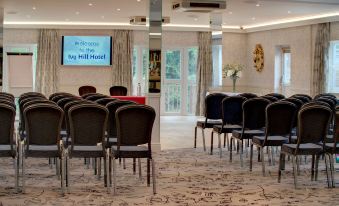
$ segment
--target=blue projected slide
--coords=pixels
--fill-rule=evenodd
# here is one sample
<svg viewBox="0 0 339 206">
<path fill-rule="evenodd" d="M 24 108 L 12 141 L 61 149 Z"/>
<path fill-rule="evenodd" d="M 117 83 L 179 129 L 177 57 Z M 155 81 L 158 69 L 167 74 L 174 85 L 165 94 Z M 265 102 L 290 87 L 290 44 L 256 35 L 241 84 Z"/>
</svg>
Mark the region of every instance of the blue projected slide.
<svg viewBox="0 0 339 206">
<path fill-rule="evenodd" d="M 63 36 L 62 62 L 63 65 L 69 65 L 90 66 L 106 66 L 111 65 L 111 36 Z"/>
</svg>

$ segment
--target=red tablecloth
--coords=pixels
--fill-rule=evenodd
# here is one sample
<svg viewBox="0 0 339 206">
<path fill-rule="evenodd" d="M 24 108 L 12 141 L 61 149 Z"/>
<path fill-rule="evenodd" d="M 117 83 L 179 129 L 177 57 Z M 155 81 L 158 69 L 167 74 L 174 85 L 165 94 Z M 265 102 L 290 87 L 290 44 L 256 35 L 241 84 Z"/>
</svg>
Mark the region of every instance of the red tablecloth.
<svg viewBox="0 0 339 206">
<path fill-rule="evenodd" d="M 116 98 L 122 100 L 127 100 L 136 102 L 140 104 L 146 104 L 146 97 L 144 96 L 112 96 L 112 98 Z"/>
</svg>

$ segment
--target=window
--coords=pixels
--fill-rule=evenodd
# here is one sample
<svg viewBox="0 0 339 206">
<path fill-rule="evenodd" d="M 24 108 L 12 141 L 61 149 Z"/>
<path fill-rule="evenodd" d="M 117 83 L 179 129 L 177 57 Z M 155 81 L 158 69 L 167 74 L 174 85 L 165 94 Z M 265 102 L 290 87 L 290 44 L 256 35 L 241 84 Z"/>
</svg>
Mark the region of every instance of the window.
<svg viewBox="0 0 339 206">
<path fill-rule="evenodd" d="M 329 64 L 328 83 L 328 92 L 333 93 L 339 93 L 339 41 L 332 41 L 330 44 Z"/>
<path fill-rule="evenodd" d="M 291 55 L 290 48 L 282 48 L 282 84 L 285 86 L 289 86 L 291 82 Z"/>
</svg>

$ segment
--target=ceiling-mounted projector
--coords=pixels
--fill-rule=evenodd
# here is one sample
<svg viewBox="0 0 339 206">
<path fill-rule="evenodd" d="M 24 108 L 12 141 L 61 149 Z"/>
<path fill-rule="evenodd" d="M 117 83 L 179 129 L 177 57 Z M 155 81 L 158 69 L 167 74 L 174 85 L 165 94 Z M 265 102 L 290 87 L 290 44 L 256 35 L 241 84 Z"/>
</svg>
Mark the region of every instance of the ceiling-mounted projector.
<svg viewBox="0 0 339 206">
<path fill-rule="evenodd" d="M 130 24 L 135 25 L 146 25 L 147 20 L 146 16 L 132 16 L 134 17 L 130 17 Z M 170 17 L 163 17 L 162 19 L 162 23 L 165 24 L 169 24 L 170 22 Z"/>
<path fill-rule="evenodd" d="M 172 8 L 174 11 L 189 12 L 193 12 L 208 13 L 212 11 L 218 10 L 222 10 L 226 9 L 226 0 L 181 0 L 177 2 L 175 2 L 172 4 Z"/>
</svg>

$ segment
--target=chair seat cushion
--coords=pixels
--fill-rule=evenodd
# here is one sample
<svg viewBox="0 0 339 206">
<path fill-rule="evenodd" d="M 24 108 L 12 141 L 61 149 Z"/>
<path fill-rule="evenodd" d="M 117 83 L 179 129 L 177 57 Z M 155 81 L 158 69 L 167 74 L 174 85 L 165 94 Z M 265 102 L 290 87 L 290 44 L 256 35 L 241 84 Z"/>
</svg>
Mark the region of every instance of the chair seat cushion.
<svg viewBox="0 0 339 206">
<path fill-rule="evenodd" d="M 276 146 L 280 146 L 284 144 L 288 143 L 288 138 L 287 138 L 283 136 L 269 136 L 268 135 L 267 140 L 264 145 L 265 137 L 266 136 L 254 136 L 252 140 L 254 144 L 261 146 Z"/>
<path fill-rule="evenodd" d="M 235 130 L 240 130 L 243 128 L 239 125 L 217 125 L 213 126 L 213 131 L 214 131 L 221 134 L 222 133 L 232 133 L 234 129 Z"/>
<path fill-rule="evenodd" d="M 147 157 L 151 158 L 151 155 L 149 151 L 147 146 L 120 146 L 119 151 L 117 150 L 117 146 L 112 146 L 112 155 L 116 158 L 120 157 L 125 158 L 147 158 Z"/>
<path fill-rule="evenodd" d="M 16 153 L 15 150 L 15 145 L 13 145 L 14 149 L 13 147 L 14 150 L 12 152 L 11 147 L 10 145 L 0 145 L 0 157 L 12 157 L 14 158 Z"/>
<path fill-rule="evenodd" d="M 206 120 L 201 120 L 197 121 L 197 127 L 206 128 L 213 128 L 214 125 L 221 125 L 222 123 L 222 121 L 220 120 L 207 120 L 207 124 L 205 121 Z"/>
<path fill-rule="evenodd" d="M 335 143 L 337 144 L 335 146 L 334 143 L 326 143 L 325 146 L 325 152 L 331 153 L 335 153 L 338 154 L 339 152 L 339 143 Z"/>
<path fill-rule="evenodd" d="M 311 155 L 320 153 L 323 150 L 321 145 L 311 143 L 307 143 L 305 144 L 300 144 L 298 151 L 297 148 L 297 144 L 284 144 L 281 149 L 281 153 L 282 152 L 289 154 L 296 154 L 296 152 L 296 151 L 298 152 L 297 154 L 300 155 Z"/>
<path fill-rule="evenodd" d="M 264 131 L 260 130 L 245 130 L 243 136 L 242 134 L 242 130 L 234 130 L 232 133 L 232 135 L 233 137 L 241 140 L 244 139 L 250 139 L 254 136 L 264 136 Z"/>
<path fill-rule="evenodd" d="M 327 135 L 326 138 L 326 142 L 330 142 L 333 143 L 334 142 L 333 135 Z M 295 135 L 291 136 L 291 143 L 297 143 L 297 137 L 298 136 Z"/>
<path fill-rule="evenodd" d="M 61 155 L 61 151 L 59 151 L 59 149 L 57 145 L 29 145 L 29 149 L 25 151 L 25 155 L 29 157 L 42 157 L 40 158 L 49 157 L 60 157 Z M 25 147 L 26 149 L 26 146 Z"/>
<path fill-rule="evenodd" d="M 70 148 L 69 155 L 71 157 L 104 157 L 105 154 L 103 149 L 102 145 L 99 144 L 95 146 L 90 146 L 74 145 L 73 148 Z"/>
</svg>

